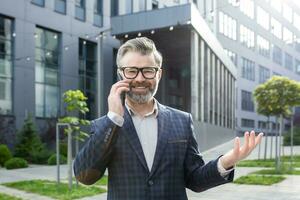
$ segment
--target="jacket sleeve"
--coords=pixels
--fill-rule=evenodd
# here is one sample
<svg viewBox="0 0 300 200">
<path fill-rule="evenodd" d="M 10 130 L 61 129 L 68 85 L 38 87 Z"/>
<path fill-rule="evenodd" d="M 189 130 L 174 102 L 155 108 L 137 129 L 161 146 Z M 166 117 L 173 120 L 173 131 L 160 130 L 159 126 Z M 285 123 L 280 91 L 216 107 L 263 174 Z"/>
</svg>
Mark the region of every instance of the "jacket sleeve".
<svg viewBox="0 0 300 200">
<path fill-rule="evenodd" d="M 185 179 L 186 187 L 196 192 L 201 192 L 210 188 L 233 181 L 234 174 L 234 170 L 230 172 L 230 174 L 225 178 L 221 176 L 218 170 L 217 165 L 218 160 L 220 157 L 205 164 L 203 159 L 198 150 L 198 147 L 195 136 L 194 131 L 193 122 L 190 114 L 189 119 L 190 127 L 188 145 L 184 164 L 185 170 Z"/>
<path fill-rule="evenodd" d="M 119 127 L 112 122 L 107 116 L 104 116 L 91 122 L 91 135 L 87 142 L 84 146 L 76 156 L 73 165 L 74 172 L 76 179 L 80 182 L 84 184 L 89 185 L 94 183 L 102 177 L 113 154 L 113 148 L 118 136 L 118 131 Z"/>
</svg>

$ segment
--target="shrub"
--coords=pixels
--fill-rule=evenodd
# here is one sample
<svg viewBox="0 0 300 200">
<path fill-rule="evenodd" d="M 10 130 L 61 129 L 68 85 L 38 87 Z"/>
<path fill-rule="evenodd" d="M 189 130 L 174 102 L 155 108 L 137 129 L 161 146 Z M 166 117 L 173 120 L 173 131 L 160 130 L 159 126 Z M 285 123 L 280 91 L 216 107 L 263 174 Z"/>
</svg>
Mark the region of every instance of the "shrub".
<svg viewBox="0 0 300 200">
<path fill-rule="evenodd" d="M 53 152 L 48 150 L 45 148 L 44 148 L 40 151 L 34 151 L 30 152 L 30 160 L 32 163 L 39 164 L 47 164 L 49 158 L 52 154 Z"/>
<path fill-rule="evenodd" d="M 60 154 L 65 155 L 63 156 L 67 157 L 68 146 L 66 142 L 61 142 L 59 147 L 60 149 Z"/>
<path fill-rule="evenodd" d="M 40 139 L 33 122 L 30 116 L 25 120 L 25 121 L 23 126 L 21 130 L 18 134 L 18 139 L 17 143 L 15 147 L 15 155 L 16 157 L 20 157 L 25 159 L 28 161 L 32 161 L 31 156 L 32 152 L 34 154 L 33 152 L 40 152 L 45 148 Z"/>
<path fill-rule="evenodd" d="M 24 168 L 28 167 L 28 165 L 27 161 L 22 158 L 15 157 L 13 158 L 12 158 L 7 161 L 6 161 L 4 165 L 5 165 L 6 169 L 11 169 Z"/>
<path fill-rule="evenodd" d="M 294 128 L 293 141 L 293 145 L 300 145 L 300 128 L 296 127 Z M 291 135 L 290 131 L 288 132 L 283 135 L 284 137 L 284 141 L 283 145 L 285 146 L 289 146 L 291 141 Z"/>
<path fill-rule="evenodd" d="M 48 161 L 48 165 L 56 165 L 56 154 L 53 154 L 49 157 Z M 64 155 L 60 155 L 60 164 L 66 164 L 67 162 L 67 160 L 65 156 Z"/>
<path fill-rule="evenodd" d="M 4 166 L 4 163 L 8 160 L 12 158 L 11 152 L 10 151 L 6 145 L 0 145 L 0 166 Z"/>
</svg>

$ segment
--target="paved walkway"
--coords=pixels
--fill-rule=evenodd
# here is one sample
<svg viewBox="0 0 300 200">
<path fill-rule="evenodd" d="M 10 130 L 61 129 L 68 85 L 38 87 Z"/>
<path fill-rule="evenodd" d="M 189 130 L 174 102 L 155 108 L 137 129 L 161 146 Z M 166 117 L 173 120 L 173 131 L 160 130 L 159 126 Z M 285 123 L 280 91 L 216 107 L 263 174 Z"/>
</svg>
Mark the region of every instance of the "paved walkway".
<svg viewBox="0 0 300 200">
<path fill-rule="evenodd" d="M 300 182 L 300 176 L 287 176 L 286 174 L 287 179 L 280 183 L 270 186 L 242 185 L 232 184 L 232 183 L 223 185 L 200 193 L 195 193 L 189 190 L 188 193 L 189 200 L 213 200 L 220 199 L 220 195 L 222 196 L 222 200 L 235 200 L 239 199 L 256 200 L 267 200 L 272 199 L 277 200 L 300 200 L 300 192 L 299 188 Z M 29 168 L 13 170 L 7 170 L 0 167 L 0 183 L 19 181 L 24 180 L 41 179 L 56 180 L 56 166 L 47 166 L 31 165 Z M 213 159 L 225 153 L 233 147 L 233 141 L 230 141 L 207 151 L 203 152 L 203 156 L 206 161 Z M 10 194 L 28 200 L 36 199 L 41 200 L 49 200 L 52 198 L 44 197 L 39 195 L 31 194 L 2 186 L 0 186 L 0 192 Z M 256 148 L 248 158 L 250 159 L 262 158 L 263 156 L 265 142 L 263 140 L 260 148 Z M 261 168 L 236 168 L 235 178 L 245 175 Z M 82 200 L 106 200 L 106 194 L 83 198 Z M 67 174 L 67 165 L 61 165 L 61 178 L 66 180 Z M 300 154 L 300 146 L 296 146 L 294 149 L 294 154 Z M 285 147 L 284 150 L 286 156 L 290 151 L 290 147 Z M 269 137 L 268 141 L 268 145 L 270 148 L 271 141 Z M 270 152 L 268 149 L 267 155 L 268 159 L 270 156 Z M 275 154 L 273 150 L 272 154 L 274 158 Z M 275 143 L 273 139 L 273 148 Z"/>
</svg>

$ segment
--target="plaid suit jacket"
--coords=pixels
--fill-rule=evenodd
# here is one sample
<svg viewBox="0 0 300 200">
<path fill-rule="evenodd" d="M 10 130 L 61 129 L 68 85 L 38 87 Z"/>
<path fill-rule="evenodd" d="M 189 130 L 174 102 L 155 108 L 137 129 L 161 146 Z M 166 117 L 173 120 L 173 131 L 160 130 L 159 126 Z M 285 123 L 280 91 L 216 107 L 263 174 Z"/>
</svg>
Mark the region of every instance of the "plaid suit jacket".
<svg viewBox="0 0 300 200">
<path fill-rule="evenodd" d="M 108 169 L 108 200 L 187 200 L 186 187 L 196 192 L 200 192 L 215 186 L 229 182 L 233 180 L 233 170 L 226 179 L 220 176 L 217 167 L 218 158 L 205 164 L 199 152 L 193 129 L 193 122 L 190 114 L 159 104 L 158 119 L 158 138 L 156 151 L 153 164 L 151 171 L 148 169 L 141 145 L 130 115 L 125 108 L 124 123 L 122 127 L 116 126 L 106 115 L 91 122 L 91 130 L 92 134 L 86 144 L 77 155 L 74 162 L 74 172 L 77 179 L 84 184 L 92 184 L 102 177 L 106 169 Z"/>
</svg>

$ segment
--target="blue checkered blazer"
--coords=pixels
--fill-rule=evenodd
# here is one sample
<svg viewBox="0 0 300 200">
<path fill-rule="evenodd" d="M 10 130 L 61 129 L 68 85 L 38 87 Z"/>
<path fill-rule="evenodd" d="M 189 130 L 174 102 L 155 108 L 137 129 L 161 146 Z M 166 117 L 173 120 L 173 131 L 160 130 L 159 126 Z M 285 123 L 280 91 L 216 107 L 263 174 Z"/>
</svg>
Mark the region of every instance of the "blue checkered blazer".
<svg viewBox="0 0 300 200">
<path fill-rule="evenodd" d="M 192 119 L 190 114 L 159 104 L 158 119 L 158 138 L 156 151 L 153 164 L 151 171 L 148 169 L 141 145 L 130 115 L 126 109 L 124 117 L 124 125 L 121 127 L 116 126 L 106 115 L 93 121 L 91 125 L 91 130 L 92 134 L 86 144 L 77 155 L 74 162 L 74 172 L 77 179 L 84 184 L 93 184 L 102 177 L 106 169 L 108 169 L 108 200 L 187 200 L 186 188 L 200 192 L 215 186 L 229 182 L 233 180 L 233 170 L 226 179 L 220 176 L 217 167 L 218 158 L 205 164 L 199 152 L 193 129 Z"/>
</svg>

